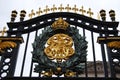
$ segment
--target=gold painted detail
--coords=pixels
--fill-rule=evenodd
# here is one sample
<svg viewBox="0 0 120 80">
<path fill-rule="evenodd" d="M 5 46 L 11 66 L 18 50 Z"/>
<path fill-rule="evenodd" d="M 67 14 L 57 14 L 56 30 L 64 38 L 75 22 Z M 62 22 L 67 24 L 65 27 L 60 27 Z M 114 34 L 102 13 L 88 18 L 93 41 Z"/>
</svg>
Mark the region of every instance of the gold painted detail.
<svg viewBox="0 0 120 80">
<path fill-rule="evenodd" d="M 0 31 L 1 35 L 1 36 L 5 36 L 3 35 L 7 32 L 6 27 L 3 27 L 3 30 Z"/>
<path fill-rule="evenodd" d="M 76 74 L 77 73 L 69 70 L 68 69 L 64 75 L 67 77 L 75 77 Z"/>
<path fill-rule="evenodd" d="M 4 49 L 9 48 L 14 48 L 18 45 L 14 42 L 10 41 L 3 41 L 5 42 L 0 42 L 0 53 L 4 53 Z"/>
<path fill-rule="evenodd" d="M 118 36 L 112 36 L 108 37 L 99 37 L 97 40 L 98 43 L 105 41 L 103 42 L 110 41 L 108 42 L 113 41 L 119 41 L 120 39 L 120 37 Z"/>
<path fill-rule="evenodd" d="M 36 15 L 37 13 L 39 17 L 40 16 L 42 12 L 42 11 L 40 7 L 38 11 L 36 11 Z"/>
<path fill-rule="evenodd" d="M 45 14 L 49 13 L 47 12 L 50 11 L 50 10 L 46 4 L 46 8 L 42 11 L 46 13 Z"/>
<path fill-rule="evenodd" d="M 76 13 L 77 13 L 78 9 L 76 5 L 73 5 L 75 6 L 71 9 Z"/>
<path fill-rule="evenodd" d="M 54 4 L 52 9 L 51 7 L 51 11 L 55 12 L 56 9 L 57 11 L 57 6 L 56 8 Z"/>
<path fill-rule="evenodd" d="M 52 26 L 53 29 L 62 29 L 66 30 L 69 25 L 67 22 L 62 19 L 62 17 L 59 17 L 61 18 L 57 18 L 59 19 L 53 23 Z"/>
<path fill-rule="evenodd" d="M 91 12 L 91 8 L 89 8 L 89 10 L 87 11 L 83 8 L 83 6 L 81 6 L 81 8 L 77 7 L 77 5 L 71 6 L 68 4 L 66 6 L 64 6 L 61 4 L 59 6 L 58 5 L 57 6 L 55 6 L 55 4 L 52 7 L 49 7 L 47 4 L 45 8 L 42 9 L 42 8 L 39 8 L 39 11 L 36 12 L 36 14 L 33 12 L 33 9 L 28 16 L 30 17 L 30 19 L 33 18 L 33 16 L 35 17 L 36 14 L 37 14 L 37 16 L 43 15 L 42 14 L 46 14 L 51 12 L 54 13 L 54 12 L 74 12 L 75 13 L 81 14 L 84 15 L 84 14 L 89 14 L 90 17 L 92 17 L 93 14 L 93 12 Z M 58 6 L 58 7 L 57 6 Z"/>
<path fill-rule="evenodd" d="M 61 3 L 59 8 L 58 6 L 58 11 L 59 9 L 61 13 L 63 9 L 64 11 L 64 6 L 63 8 Z"/>
<path fill-rule="evenodd" d="M 108 47 L 113 48 L 120 48 L 120 41 L 111 41 L 113 42 L 109 42 L 107 45 Z"/>
<path fill-rule="evenodd" d="M 91 8 L 89 8 L 89 11 L 88 9 L 87 14 L 90 16 L 88 17 L 92 17 L 93 13 L 91 10 Z"/>
<path fill-rule="evenodd" d="M 34 10 L 32 9 L 30 14 L 29 15 L 30 19 L 34 18 L 32 17 L 35 16 Z"/>
<path fill-rule="evenodd" d="M 43 75 L 47 77 L 52 77 L 53 73 L 51 69 L 49 70 L 51 71 L 47 71 L 40 73 Z"/>
<path fill-rule="evenodd" d="M 68 13 L 71 9 L 71 6 L 70 8 L 68 3 L 66 8 L 65 6 L 65 8 L 67 11 Z"/>
<path fill-rule="evenodd" d="M 17 38 L 13 37 L 11 38 L 3 37 L 5 38 L 0 38 L 0 41 L 20 41 L 22 43 L 23 41 L 24 43 L 23 38 Z"/>
<path fill-rule="evenodd" d="M 63 60 L 66 60 L 67 59 L 74 54 L 75 51 L 74 50 L 72 47 L 73 45 L 73 41 L 71 37 L 65 34 L 61 34 L 63 33 L 59 34 L 56 34 L 49 38 L 47 42 L 48 46 L 44 49 L 45 54 L 47 55 L 49 59 L 54 59 L 60 62 Z"/>
<path fill-rule="evenodd" d="M 84 11 L 83 5 L 79 11 L 82 13 L 83 16 L 86 11 L 85 9 Z"/>
</svg>

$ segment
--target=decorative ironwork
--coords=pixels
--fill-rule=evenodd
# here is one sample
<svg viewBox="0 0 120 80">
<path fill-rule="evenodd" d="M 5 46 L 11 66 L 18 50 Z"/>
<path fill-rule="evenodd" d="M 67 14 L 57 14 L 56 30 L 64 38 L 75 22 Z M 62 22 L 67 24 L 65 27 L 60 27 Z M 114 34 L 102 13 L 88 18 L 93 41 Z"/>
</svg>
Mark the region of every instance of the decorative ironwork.
<svg viewBox="0 0 120 80">
<path fill-rule="evenodd" d="M 64 6 L 63 8 L 61 3 L 59 8 L 58 6 L 58 11 L 59 9 L 61 13 L 63 9 L 64 11 Z"/>
<path fill-rule="evenodd" d="M 49 10 L 48 5 L 46 5 L 46 9 L 42 10 L 46 13 L 45 14 L 49 13 L 47 12 L 50 11 L 50 8 Z"/>
<path fill-rule="evenodd" d="M 65 34 L 56 34 L 54 35 L 48 39 L 47 43 L 48 45 L 45 49 L 44 51 L 45 53 L 48 57 L 48 58 L 52 59 L 56 59 L 56 60 L 61 62 L 62 60 L 66 60 L 67 59 L 74 54 L 75 51 L 74 50 L 72 47 L 73 46 L 73 42 L 72 38 Z"/>
<path fill-rule="evenodd" d="M 120 71 L 116 71 L 117 68 L 120 68 L 120 64 L 119 66 L 120 62 L 120 37 L 118 36 L 108 36 L 110 37 L 106 37 L 98 38 L 100 44 L 107 44 L 108 57 L 109 55 L 108 59 L 110 63 L 110 65 L 111 77 L 116 77 L 116 73 Z"/>
<path fill-rule="evenodd" d="M 111 41 L 113 42 L 109 42 L 107 45 L 108 47 L 113 48 L 120 48 L 120 41 Z"/>
<path fill-rule="evenodd" d="M 71 9 L 76 13 L 77 13 L 78 9 L 75 4 L 74 7 Z"/>
<path fill-rule="evenodd" d="M 11 16 L 11 22 L 15 22 L 14 21 L 17 15 L 18 14 L 16 10 L 13 10 Z"/>
<path fill-rule="evenodd" d="M 68 13 L 71 9 L 71 6 L 70 8 L 68 3 L 66 8 L 65 6 L 65 8 L 67 11 Z"/>
<path fill-rule="evenodd" d="M 56 8 L 54 4 L 52 9 L 51 7 L 51 11 L 55 12 L 56 9 L 57 11 L 57 6 Z"/>
<path fill-rule="evenodd" d="M 3 41 L 5 42 L 0 42 L 0 53 L 4 53 L 6 51 L 3 51 L 7 48 L 14 48 L 18 45 L 14 42 L 10 41 Z"/>
<path fill-rule="evenodd" d="M 7 38 L 9 37 L 4 37 L 0 38 L 0 40 L 5 41 L 18 41 L 22 43 L 24 42 L 23 39 L 24 38 L 13 37 Z"/>
<path fill-rule="evenodd" d="M 110 16 L 112 21 L 115 21 L 115 11 L 114 10 L 110 10 L 109 12 L 109 16 Z"/>
<path fill-rule="evenodd" d="M 0 38 L 0 53 L 4 53 L 7 48 L 15 48 L 17 45 L 18 44 L 14 41 L 18 41 L 23 42 L 23 39 L 21 38 L 12 38 L 2 37 L 4 38 Z"/>
<path fill-rule="evenodd" d="M 1 41 L 7 41 L 11 36 L 15 36 L 16 39 L 12 38 L 11 40 L 17 44 L 17 47 L 16 47 L 9 52 L 7 48 L 5 51 L 5 54 L 1 55 L 2 59 L 1 58 L 0 69 L 0 80 L 4 77 L 14 77 L 15 72 L 17 69 L 16 64 L 18 63 L 17 60 L 18 53 L 19 49 L 19 45 L 22 41 L 21 39 L 17 39 L 17 37 L 23 36 L 25 33 L 26 38 L 24 38 L 25 40 L 25 46 L 24 51 L 21 62 L 22 61 L 20 70 L 20 76 L 17 77 L 24 77 L 24 72 L 26 65 L 26 58 L 28 58 L 27 53 L 28 55 L 29 44 L 31 37 L 31 32 L 34 32 L 35 36 L 35 40 L 33 44 L 32 60 L 30 62 L 30 69 L 31 70 L 27 71 L 30 78 L 34 77 L 33 72 L 34 74 L 33 70 L 39 74 L 38 77 L 52 77 L 52 75 L 56 75 L 58 77 L 62 75 L 66 77 L 79 77 L 79 76 L 83 71 L 84 73 L 84 77 L 86 78 L 90 77 L 89 76 L 87 65 L 87 61 L 86 57 L 87 53 L 87 41 L 85 40 L 86 32 L 91 32 L 90 36 L 88 37 L 90 38 L 92 42 L 90 42 L 92 47 L 91 49 L 93 54 L 93 60 L 94 66 L 93 64 L 94 69 L 94 73 L 93 77 L 97 78 L 99 75 L 97 71 L 95 49 L 95 44 L 94 37 L 97 37 L 93 34 L 96 33 L 100 36 L 99 37 L 98 42 L 99 42 L 101 47 L 102 61 L 104 69 L 104 74 L 105 78 L 109 77 L 108 69 L 106 63 L 107 62 L 106 58 L 110 59 L 109 60 L 110 68 L 110 78 L 115 77 L 114 68 L 115 67 L 117 62 L 113 60 L 115 59 L 120 60 L 120 49 L 112 48 L 111 48 L 107 46 L 106 48 L 104 44 L 114 41 L 119 41 L 120 39 L 118 35 L 118 29 L 117 31 L 118 22 L 113 22 L 115 21 L 109 22 L 97 21 L 97 20 L 81 15 L 69 12 L 57 12 L 49 14 L 40 16 L 30 20 L 17 22 L 18 23 L 7 23 L 9 28 L 7 32 L 8 36 L 4 39 Z M 49 39 L 56 34 L 63 34 L 67 35 L 72 38 L 73 42 L 74 52 L 75 53 L 68 58 L 68 59 L 61 61 L 56 61 L 52 60 L 46 55 L 44 51 L 46 47 L 49 47 L 46 44 Z M 53 29 L 51 25 L 55 20 L 59 19 L 59 17 L 63 17 L 63 21 L 62 19 L 60 20 L 64 22 L 64 20 L 69 23 L 68 27 L 65 29 L 60 28 L 56 29 Z M 39 36 L 37 36 L 41 28 L 44 28 Z M 4 68 L 7 64 L 8 68 L 8 69 L 5 70 Z M 106 56 L 106 52 L 108 52 L 108 56 Z M 8 63 L 5 59 L 9 59 Z M 7 75 L 3 76 L 4 72 Z M 81 33 L 83 36 L 79 35 Z M 66 10 L 68 9 L 64 9 L 64 11 Z M 0 39 L 3 38 L 2 36 Z M 112 37 L 107 37 L 110 36 Z"/>
<path fill-rule="evenodd" d="M 34 16 L 35 16 L 34 10 L 31 10 L 31 13 L 29 15 L 30 19 Z"/>
<path fill-rule="evenodd" d="M 67 77 L 75 77 L 77 71 L 77 74 L 79 74 L 83 72 L 85 66 L 83 65 L 85 64 L 80 62 L 85 62 L 86 58 L 87 41 L 85 41 L 85 38 L 80 35 L 77 28 L 70 27 L 65 30 L 66 31 L 68 31 L 67 34 L 60 32 L 57 34 L 56 34 L 53 32 L 57 30 L 52 30 L 52 28 L 48 28 L 44 30 L 44 31 L 41 35 L 37 37 L 33 44 L 33 49 L 34 49 L 32 53 L 33 55 L 33 61 L 38 63 L 38 65 L 36 65 L 34 71 L 40 73 L 41 75 L 42 73 L 44 77 L 52 77 L 53 74 L 59 76 L 61 76 L 63 74 Z M 73 44 L 73 40 L 74 41 L 75 51 L 71 48 Z M 45 45 L 47 41 L 48 46 L 46 48 Z M 54 60 L 57 59 L 57 62 L 51 60 Z M 74 34 L 70 36 L 67 36 L 71 34 Z M 62 59 L 64 60 L 65 58 L 65 61 L 61 61 Z M 50 35 L 54 35 L 51 37 Z M 49 36 L 49 32 L 50 34 Z M 59 50 L 59 54 L 58 52 Z M 64 53 L 61 53 L 62 52 Z"/>
<path fill-rule="evenodd" d="M 25 10 L 21 10 L 20 15 L 21 18 L 24 18 L 26 14 L 26 11 Z"/>
<path fill-rule="evenodd" d="M 26 15 L 26 11 L 25 10 L 21 10 L 20 15 L 20 21 L 23 21 Z"/>
<path fill-rule="evenodd" d="M 4 26 L 2 31 L 0 31 L 1 35 L 1 36 L 5 36 L 3 35 L 7 32 L 6 27 L 5 28 Z"/>
<path fill-rule="evenodd" d="M 109 36 L 107 37 L 98 37 L 97 42 L 100 43 L 106 43 L 106 40 L 108 42 L 119 41 L 120 39 L 120 37 L 118 36 Z"/>
<path fill-rule="evenodd" d="M 102 9 L 100 12 L 101 19 L 104 21 L 106 21 L 106 11 Z"/>
<path fill-rule="evenodd" d="M 97 19 L 100 20 L 100 15 L 101 14 L 97 13 Z"/>
<path fill-rule="evenodd" d="M 59 19 L 53 23 L 52 26 L 53 29 L 62 29 L 66 30 L 69 25 L 67 22 L 62 19 L 62 17 L 59 17 L 61 18 L 57 18 Z"/>
<path fill-rule="evenodd" d="M 85 9 L 84 11 L 83 5 L 79 11 L 83 13 L 82 14 L 83 16 L 86 11 Z"/>
<path fill-rule="evenodd" d="M 91 8 L 89 8 L 89 11 L 88 9 L 87 14 L 89 14 L 89 17 L 92 17 L 93 13 L 92 11 L 91 13 Z"/>
<path fill-rule="evenodd" d="M 83 6 L 81 6 L 81 8 L 79 9 L 79 8 L 77 8 L 77 6 L 75 4 L 74 7 L 70 7 L 68 3 L 66 7 L 63 7 L 62 4 L 60 4 L 60 7 L 55 7 L 55 5 L 54 4 L 52 8 L 48 8 L 48 4 L 45 9 L 41 9 L 41 8 L 39 8 L 39 11 L 36 11 L 36 13 L 33 12 L 33 10 L 31 10 L 31 13 L 29 14 L 30 19 L 33 18 L 33 16 L 35 16 L 37 14 L 38 16 L 41 16 L 42 14 L 44 14 L 44 13 L 47 14 L 48 12 L 53 12 L 54 13 L 54 12 L 57 12 L 59 10 L 59 12 L 62 12 L 66 10 L 67 12 L 73 11 L 74 13 L 78 13 L 78 11 L 81 12 L 82 15 L 85 15 L 86 12 L 89 15 L 89 17 L 92 17 L 92 15 L 95 13 L 91 12 L 91 8 L 90 7 L 88 11 L 84 10 Z M 15 12 L 15 9 L 12 14 L 13 15 L 11 19 L 11 22 L 14 22 L 15 18 L 17 14 L 17 11 Z M 114 12 L 114 10 L 112 10 L 110 11 L 110 15 L 112 14 L 113 15 L 112 13 Z M 115 16 L 114 16 L 114 19 L 113 19 L 113 16 L 112 17 L 111 19 L 112 21 L 115 21 Z M 100 14 L 101 14 L 101 11 L 100 11 Z M 102 16 L 103 18 L 106 18 Z M 100 20 L 100 19 L 97 19 Z M 112 13 L 111 12 L 112 11 Z M 97 17 L 97 18 L 99 18 Z M 115 14 L 114 14 L 115 15 Z M 111 17 L 111 16 L 110 16 Z M 103 19 L 102 19 L 103 20 Z"/>
<path fill-rule="evenodd" d="M 42 11 L 40 7 L 38 11 L 36 11 L 36 15 L 37 13 L 39 17 L 40 16 L 42 12 Z"/>
</svg>

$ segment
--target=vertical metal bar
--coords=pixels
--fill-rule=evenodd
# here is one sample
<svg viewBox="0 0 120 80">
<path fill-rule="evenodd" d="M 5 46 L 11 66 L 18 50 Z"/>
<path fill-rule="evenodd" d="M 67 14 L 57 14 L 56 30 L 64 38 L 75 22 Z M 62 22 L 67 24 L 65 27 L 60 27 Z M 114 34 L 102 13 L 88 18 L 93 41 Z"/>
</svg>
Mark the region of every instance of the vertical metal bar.
<svg viewBox="0 0 120 80">
<path fill-rule="evenodd" d="M 105 52 L 105 48 L 103 43 L 99 44 L 101 45 L 102 57 L 103 61 L 104 73 L 105 77 L 108 77 L 108 72 L 107 65 Z"/>
<path fill-rule="evenodd" d="M 108 58 L 110 69 L 110 71 L 111 77 L 115 77 L 115 74 L 114 69 L 112 63 L 112 59 L 110 50 L 106 45 L 107 50 Z M 105 30 L 108 30 L 108 28 L 109 27 L 105 26 Z M 105 35 L 106 37 L 110 35 L 108 34 L 107 32 Z M 114 28 L 113 28 L 114 30 L 116 29 Z"/>
<path fill-rule="evenodd" d="M 85 77 L 88 77 L 88 73 L 87 66 L 87 59 L 86 57 L 85 66 Z M 85 38 L 85 29 L 83 27 L 83 35 Z"/>
<path fill-rule="evenodd" d="M 100 46 L 101 46 L 102 58 L 103 65 L 104 69 L 104 75 L 107 79 L 108 75 L 108 72 L 106 59 L 105 50 L 104 43 L 101 43 Z M 99 36 L 102 37 L 103 36 L 102 33 L 99 33 Z M 98 26 L 98 29 L 101 29 L 101 26 Z"/>
<path fill-rule="evenodd" d="M 114 67 L 112 63 L 112 59 L 110 50 L 107 46 L 108 57 L 110 69 L 110 73 L 111 77 L 115 78 L 116 77 Z"/>
<path fill-rule="evenodd" d="M 93 54 L 94 66 L 95 77 L 97 77 L 97 73 L 96 66 L 96 61 L 95 50 L 94 43 L 94 39 L 93 32 L 91 30 L 91 34 L 92 44 L 92 48 Z"/>
<path fill-rule="evenodd" d="M 33 64 L 33 60 L 32 58 L 31 63 L 30 72 L 29 77 L 33 76 L 32 75 Z M 36 39 L 38 31 L 38 30 L 36 30 L 35 37 Z M 32 57 L 33 59 L 33 56 Z"/>
<path fill-rule="evenodd" d="M 8 77 L 13 77 L 14 76 L 16 64 L 18 55 L 19 45 L 21 43 L 17 42 L 17 46 L 14 50 L 13 48 L 12 56 L 10 62 L 9 72 Z"/>
<path fill-rule="evenodd" d="M 27 49 L 28 45 L 29 37 L 30 33 L 28 33 L 26 42 L 24 54 L 22 65 L 22 67 L 20 77 L 22 77 L 24 68 L 25 61 Z"/>
</svg>

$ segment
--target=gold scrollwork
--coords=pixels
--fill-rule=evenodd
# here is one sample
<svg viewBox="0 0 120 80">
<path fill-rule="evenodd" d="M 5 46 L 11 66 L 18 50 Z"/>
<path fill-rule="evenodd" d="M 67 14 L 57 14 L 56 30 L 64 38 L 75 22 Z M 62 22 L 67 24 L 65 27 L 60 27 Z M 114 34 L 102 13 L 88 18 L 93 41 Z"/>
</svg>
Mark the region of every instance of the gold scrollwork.
<svg viewBox="0 0 120 80">
<path fill-rule="evenodd" d="M 14 42 L 10 41 L 3 41 L 5 42 L 0 42 L 0 53 L 4 53 L 4 49 L 9 48 L 14 48 L 18 45 Z"/>
<path fill-rule="evenodd" d="M 61 34 L 56 34 L 49 38 L 47 42 L 48 46 L 44 49 L 45 54 L 49 57 L 47 58 L 54 59 L 55 59 L 60 62 L 64 59 L 65 61 L 67 59 L 74 54 L 75 51 L 74 50 L 72 47 L 73 45 L 73 41 L 71 37 L 65 34 L 59 33 Z"/>
<path fill-rule="evenodd" d="M 52 77 L 53 73 L 51 69 L 49 70 L 51 71 L 47 71 L 40 73 L 45 77 Z"/>
<path fill-rule="evenodd" d="M 67 77 L 75 77 L 76 74 L 77 73 L 69 70 L 68 69 L 64 75 Z"/>
<path fill-rule="evenodd" d="M 108 47 L 113 48 L 120 48 L 120 41 L 111 41 L 113 42 L 109 42 L 107 45 Z"/>
</svg>

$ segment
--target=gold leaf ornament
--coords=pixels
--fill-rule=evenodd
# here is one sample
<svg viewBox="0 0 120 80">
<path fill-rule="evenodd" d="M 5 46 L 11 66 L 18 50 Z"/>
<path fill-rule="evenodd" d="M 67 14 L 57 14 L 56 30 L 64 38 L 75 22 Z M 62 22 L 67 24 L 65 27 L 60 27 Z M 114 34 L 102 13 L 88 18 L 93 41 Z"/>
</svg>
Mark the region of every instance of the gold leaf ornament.
<svg viewBox="0 0 120 80">
<path fill-rule="evenodd" d="M 109 42 L 107 45 L 108 47 L 113 48 L 120 48 L 120 41 L 111 41 L 113 42 Z"/>
<path fill-rule="evenodd" d="M 18 45 L 14 42 L 10 41 L 3 41 L 5 42 L 0 42 L 0 53 L 3 53 L 4 51 L 4 49 L 9 48 L 14 48 Z"/>
<path fill-rule="evenodd" d="M 56 34 L 49 38 L 47 42 L 48 46 L 44 49 L 45 54 L 49 57 L 47 58 L 54 59 L 55 59 L 60 62 L 63 60 L 66 60 L 67 59 L 74 54 L 75 51 L 74 50 L 72 47 L 73 45 L 73 41 L 71 37 L 65 34 L 61 34 L 63 33 L 59 34 Z"/>
</svg>

